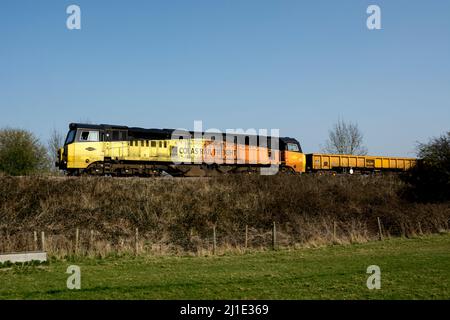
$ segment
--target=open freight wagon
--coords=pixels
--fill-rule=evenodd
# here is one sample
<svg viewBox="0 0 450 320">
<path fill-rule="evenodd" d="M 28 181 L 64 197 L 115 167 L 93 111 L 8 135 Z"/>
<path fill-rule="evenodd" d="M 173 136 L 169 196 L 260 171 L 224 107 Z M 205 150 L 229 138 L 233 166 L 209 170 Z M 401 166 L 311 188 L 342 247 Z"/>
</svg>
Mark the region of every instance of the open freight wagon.
<svg viewBox="0 0 450 320">
<path fill-rule="evenodd" d="M 406 171 L 416 164 L 417 159 L 411 158 L 390 157 L 372 156 L 345 155 L 333 154 L 317 154 L 306 154 L 306 171 L 311 172 L 376 172 L 381 171 L 385 172 Z"/>
</svg>

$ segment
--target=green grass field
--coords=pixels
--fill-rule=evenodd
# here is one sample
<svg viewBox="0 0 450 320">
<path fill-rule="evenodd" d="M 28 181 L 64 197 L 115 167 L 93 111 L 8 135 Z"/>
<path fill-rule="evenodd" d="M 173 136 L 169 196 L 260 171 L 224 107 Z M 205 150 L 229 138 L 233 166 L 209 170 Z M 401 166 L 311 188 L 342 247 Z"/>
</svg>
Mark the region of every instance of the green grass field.
<svg viewBox="0 0 450 320">
<path fill-rule="evenodd" d="M 0 299 L 450 299 L 450 234 L 411 239 L 394 239 L 381 242 L 310 249 L 285 250 L 202 257 L 113 257 L 102 259 L 85 258 L 71 261 L 59 260 L 40 266 L 17 266 L 0 268 Z M 81 290 L 70 290 L 66 289 L 67 267 L 73 264 L 81 267 Z M 366 270 L 369 265 L 378 265 L 381 269 L 381 290 L 369 290 L 366 286 L 367 275 Z"/>
</svg>

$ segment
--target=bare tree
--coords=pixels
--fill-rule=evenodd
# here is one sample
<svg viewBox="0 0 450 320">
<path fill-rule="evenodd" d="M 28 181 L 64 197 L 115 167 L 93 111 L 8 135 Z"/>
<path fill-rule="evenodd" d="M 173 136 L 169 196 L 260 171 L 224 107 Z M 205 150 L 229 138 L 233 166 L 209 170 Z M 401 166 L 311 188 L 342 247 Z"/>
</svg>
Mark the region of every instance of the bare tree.
<svg viewBox="0 0 450 320">
<path fill-rule="evenodd" d="M 328 153 L 341 154 L 363 155 L 367 154 L 367 148 L 363 144 L 363 135 L 356 123 L 346 122 L 340 119 L 334 125 L 333 129 L 329 131 L 329 136 L 325 146 L 324 151 Z"/>
<path fill-rule="evenodd" d="M 47 150 L 50 158 L 52 162 L 51 163 L 51 167 L 54 168 L 54 165 L 57 160 L 57 153 L 60 147 L 61 148 L 64 144 L 64 135 L 60 132 L 55 129 L 54 128 L 47 143 Z"/>
</svg>

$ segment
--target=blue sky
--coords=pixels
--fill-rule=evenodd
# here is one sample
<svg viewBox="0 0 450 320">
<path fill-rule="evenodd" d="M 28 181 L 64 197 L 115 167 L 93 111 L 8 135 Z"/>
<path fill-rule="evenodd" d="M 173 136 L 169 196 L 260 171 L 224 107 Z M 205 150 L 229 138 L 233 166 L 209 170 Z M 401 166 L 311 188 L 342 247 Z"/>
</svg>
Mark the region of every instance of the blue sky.
<svg viewBox="0 0 450 320">
<path fill-rule="evenodd" d="M 413 156 L 416 143 L 450 130 L 450 1 L 387 1 L 373 0 L 323 1 L 248 0 L 74 1 L 52 0 L 43 1 L 1 0 L 0 8 L 0 126 L 28 128 L 45 141 L 53 127 L 66 133 L 68 123 L 86 120 L 95 123 L 108 123 L 157 128 L 193 128 L 193 120 L 203 120 L 204 128 L 280 128 L 281 135 L 298 138 L 305 152 L 318 152 L 326 140 L 329 129 L 339 117 L 360 124 L 370 154 Z M 382 30 L 371 31 L 366 28 L 367 8 L 371 4 L 380 5 L 382 15 Z M 66 7 L 74 3 L 81 7 L 82 30 L 66 29 Z"/>
</svg>

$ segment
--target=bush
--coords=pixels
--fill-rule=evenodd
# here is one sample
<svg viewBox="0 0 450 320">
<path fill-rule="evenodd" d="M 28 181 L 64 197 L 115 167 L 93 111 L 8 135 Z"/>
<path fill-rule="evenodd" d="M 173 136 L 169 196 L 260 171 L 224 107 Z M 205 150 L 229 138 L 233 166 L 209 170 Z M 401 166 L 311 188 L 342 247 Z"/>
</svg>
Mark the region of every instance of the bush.
<svg viewBox="0 0 450 320">
<path fill-rule="evenodd" d="M 31 132 L 19 129 L 8 129 L 0 129 L 0 171 L 8 175 L 27 175 L 48 170 L 48 159 L 45 148 Z"/>
<path fill-rule="evenodd" d="M 417 201 L 428 202 L 442 202 L 450 200 L 450 131 L 440 137 L 431 139 L 428 143 L 418 145 L 418 157 L 421 159 L 415 167 L 404 176 L 404 180 L 408 183 L 407 196 Z"/>
</svg>

